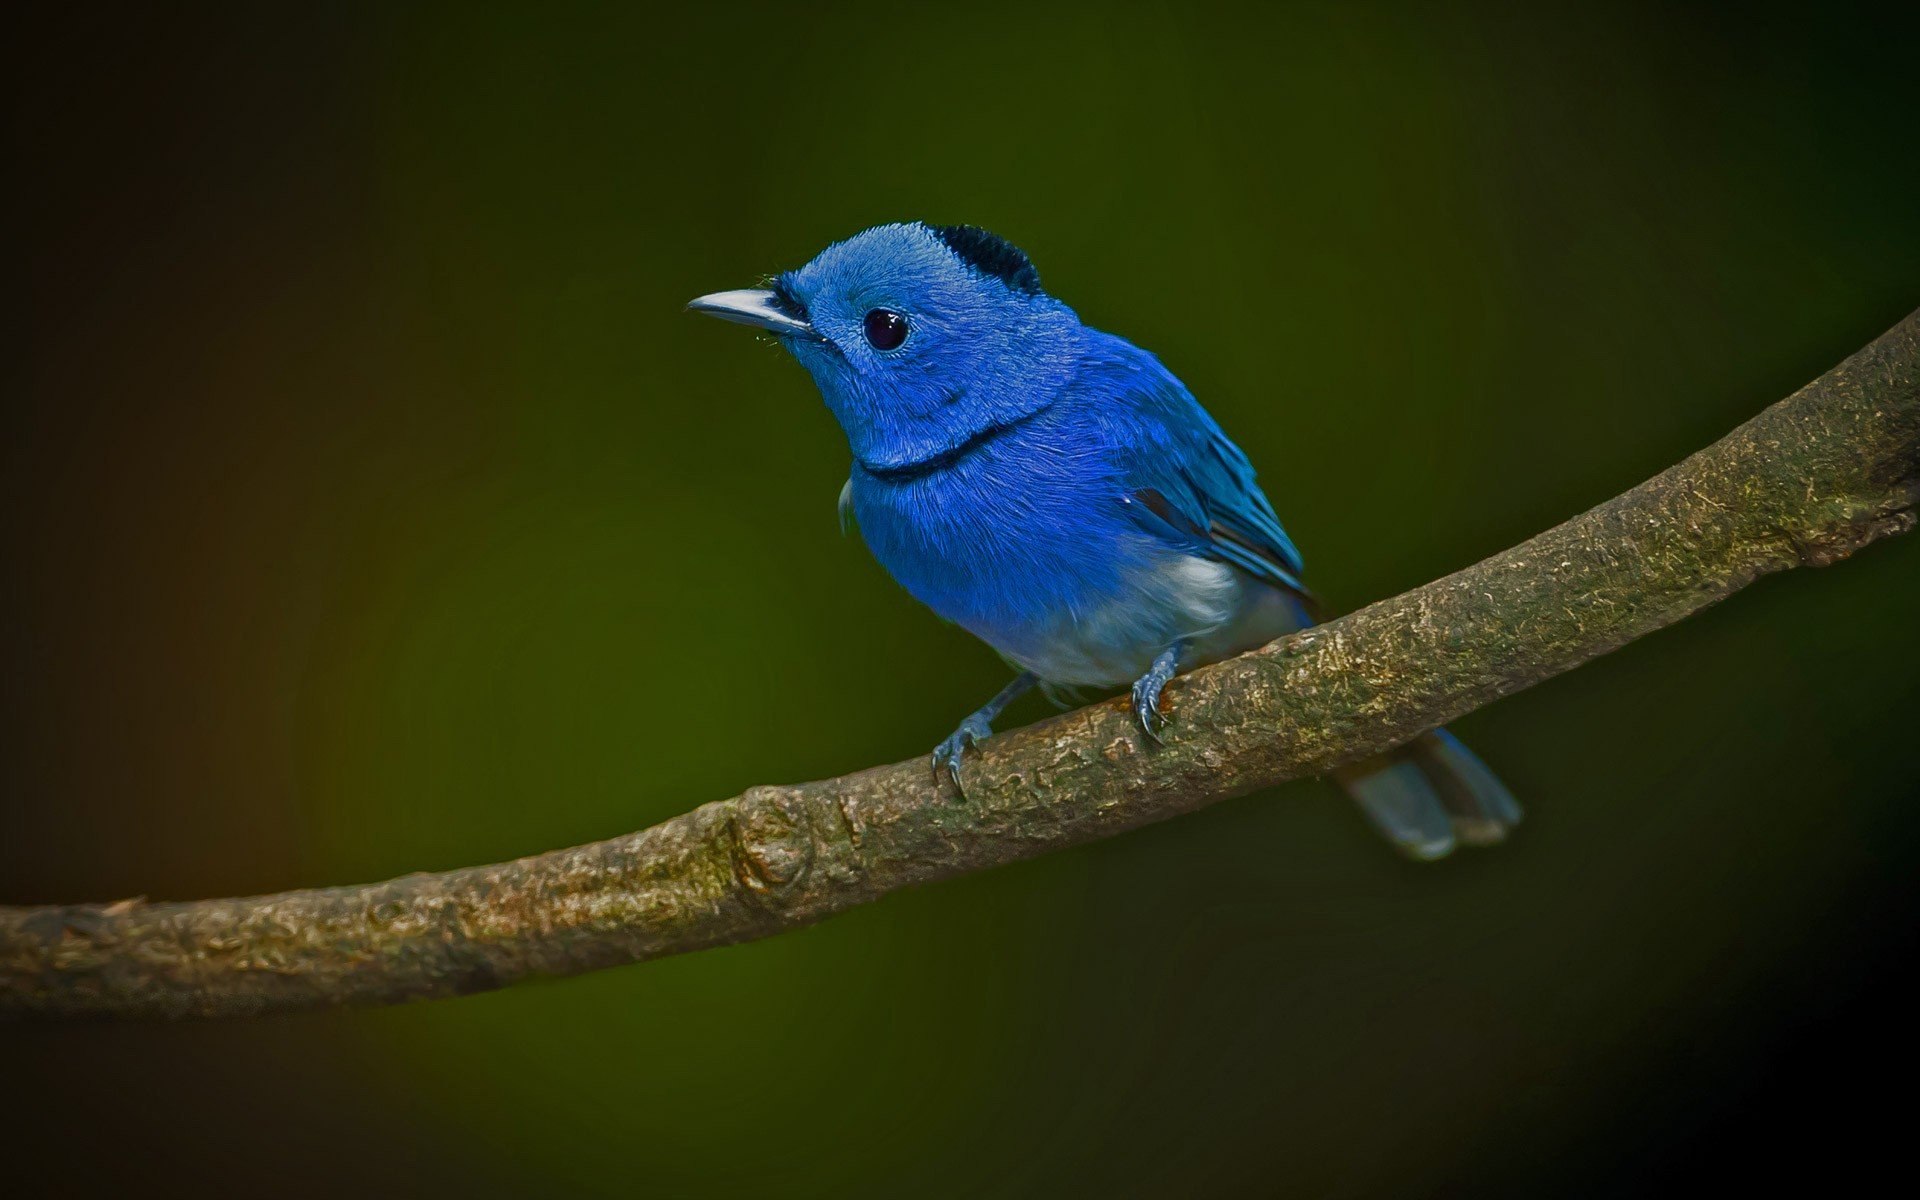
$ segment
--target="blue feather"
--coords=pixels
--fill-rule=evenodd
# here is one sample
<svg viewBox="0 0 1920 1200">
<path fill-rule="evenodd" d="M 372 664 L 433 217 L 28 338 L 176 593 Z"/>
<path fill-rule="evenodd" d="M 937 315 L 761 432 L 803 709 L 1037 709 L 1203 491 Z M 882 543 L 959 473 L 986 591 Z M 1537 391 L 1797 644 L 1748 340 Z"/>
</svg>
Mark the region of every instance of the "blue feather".
<svg viewBox="0 0 1920 1200">
<path fill-rule="evenodd" d="M 1134 486 L 1125 499 L 1135 520 L 1158 536 L 1170 538 L 1194 552 L 1229 562 L 1252 575 L 1311 599 L 1301 579 L 1304 563 L 1258 483 L 1251 463 L 1185 387 L 1153 355 L 1111 335 L 1088 331 L 1088 342 L 1098 346 L 1102 372 L 1080 383 L 1108 389 L 1139 410 L 1143 420 L 1126 461 L 1127 481 Z"/>
<path fill-rule="evenodd" d="M 935 756 L 959 777 L 961 755 L 1025 687 L 1134 686 L 1134 710 L 1149 735 L 1160 721 L 1159 688 L 1174 671 L 1241 652 L 1310 623 L 1315 605 L 1303 581 L 1303 563 L 1242 451 L 1159 359 L 1119 337 L 1085 326 L 1074 311 L 1044 291 L 1030 259 L 1011 244 L 978 228 L 910 223 L 873 228 L 829 248 L 764 291 L 719 293 L 693 302 L 700 310 L 770 330 L 809 372 L 846 435 L 853 461 L 840 503 L 843 527 L 850 512 L 874 555 L 909 592 L 940 615 L 967 628 L 1023 670 L 1021 676 L 942 743 Z M 1414 856 L 1433 857 L 1458 842 L 1490 842 L 1518 819 L 1518 807 L 1488 770 L 1448 736 L 1436 733 L 1403 753 L 1346 769 L 1339 777 L 1383 830 Z"/>
</svg>

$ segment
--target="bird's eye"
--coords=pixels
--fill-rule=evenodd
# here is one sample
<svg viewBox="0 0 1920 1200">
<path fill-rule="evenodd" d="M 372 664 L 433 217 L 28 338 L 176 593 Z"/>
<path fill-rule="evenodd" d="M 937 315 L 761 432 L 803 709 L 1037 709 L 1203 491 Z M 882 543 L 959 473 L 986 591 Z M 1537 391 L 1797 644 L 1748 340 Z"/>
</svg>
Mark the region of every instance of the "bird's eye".
<svg viewBox="0 0 1920 1200">
<path fill-rule="evenodd" d="M 903 314 L 889 309 L 878 308 L 868 311 L 864 319 L 864 334 L 871 346 L 877 350 L 888 351 L 899 347 L 906 339 L 908 332 L 908 322 Z"/>
</svg>

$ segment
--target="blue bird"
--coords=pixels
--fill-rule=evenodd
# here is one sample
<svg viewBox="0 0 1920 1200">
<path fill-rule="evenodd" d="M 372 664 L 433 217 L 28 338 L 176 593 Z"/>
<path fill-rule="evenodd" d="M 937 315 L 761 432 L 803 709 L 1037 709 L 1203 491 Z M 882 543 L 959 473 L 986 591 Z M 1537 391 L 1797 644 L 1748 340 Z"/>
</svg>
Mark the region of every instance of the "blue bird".
<svg viewBox="0 0 1920 1200">
<path fill-rule="evenodd" d="M 933 762 L 961 787 L 963 758 L 1007 705 L 1036 684 L 1051 689 L 1131 685 L 1132 711 L 1146 735 L 1158 741 L 1161 690 L 1177 672 L 1234 655 L 1316 622 L 1316 603 L 1302 580 L 1302 561 L 1239 448 L 1159 359 L 1118 336 L 1095 330 L 1044 290 L 1029 258 L 1011 243 L 977 227 L 902 223 L 874 227 L 834 245 L 765 288 L 702 295 L 688 308 L 767 331 L 807 369 L 847 437 L 853 460 L 842 498 L 878 561 L 919 601 L 989 644 L 1020 674 L 936 747 Z M 1341 769 L 1335 777 L 1385 836 L 1416 859 L 1440 858 L 1456 845 L 1497 842 L 1520 817 L 1518 805 L 1492 772 L 1446 731 L 1437 730 L 1394 752 Z"/>
</svg>

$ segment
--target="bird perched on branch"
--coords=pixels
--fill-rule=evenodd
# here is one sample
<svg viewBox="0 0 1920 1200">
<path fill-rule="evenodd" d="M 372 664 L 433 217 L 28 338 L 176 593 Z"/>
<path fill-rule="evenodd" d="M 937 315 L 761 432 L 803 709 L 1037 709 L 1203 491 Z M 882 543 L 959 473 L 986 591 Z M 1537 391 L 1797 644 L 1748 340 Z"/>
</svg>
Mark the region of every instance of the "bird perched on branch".
<svg viewBox="0 0 1920 1200">
<path fill-rule="evenodd" d="M 1160 736 L 1162 688 L 1180 670 L 1223 659 L 1314 623 L 1316 606 L 1302 579 L 1302 562 L 1242 452 L 1180 382 L 1150 352 L 1083 324 L 1073 310 L 1044 292 L 1032 261 L 1011 243 L 977 227 L 907 223 L 878 226 L 836 244 L 766 288 L 715 293 L 692 300 L 690 309 L 769 331 L 807 369 L 848 437 L 853 462 L 843 498 L 876 558 L 919 601 L 981 638 L 1021 671 L 1018 676 L 936 747 L 933 764 L 961 786 L 964 757 L 1007 704 L 1037 684 L 1065 688 L 1131 686 L 1132 710 L 1147 737 Z M 1396 751 L 1342 769 L 1335 775 L 1381 832 L 1414 858 L 1439 858 L 1459 843 L 1497 842 L 1520 817 L 1518 806 L 1499 780 L 1452 736 L 1439 729 Z"/>
</svg>

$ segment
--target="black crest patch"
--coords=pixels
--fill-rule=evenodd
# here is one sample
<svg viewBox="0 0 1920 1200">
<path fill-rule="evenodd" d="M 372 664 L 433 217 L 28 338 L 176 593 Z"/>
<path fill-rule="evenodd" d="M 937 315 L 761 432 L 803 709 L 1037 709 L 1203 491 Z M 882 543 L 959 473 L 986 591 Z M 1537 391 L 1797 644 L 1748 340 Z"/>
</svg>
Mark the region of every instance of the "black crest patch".
<svg viewBox="0 0 1920 1200">
<path fill-rule="evenodd" d="M 1013 290 L 1033 294 L 1041 292 L 1040 279 L 1036 268 L 1024 252 L 1006 240 L 980 227 L 968 225 L 926 226 L 969 267 L 1000 280 Z"/>
</svg>

